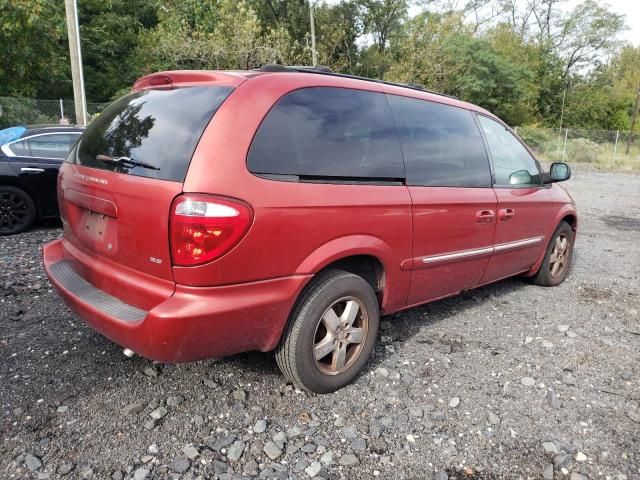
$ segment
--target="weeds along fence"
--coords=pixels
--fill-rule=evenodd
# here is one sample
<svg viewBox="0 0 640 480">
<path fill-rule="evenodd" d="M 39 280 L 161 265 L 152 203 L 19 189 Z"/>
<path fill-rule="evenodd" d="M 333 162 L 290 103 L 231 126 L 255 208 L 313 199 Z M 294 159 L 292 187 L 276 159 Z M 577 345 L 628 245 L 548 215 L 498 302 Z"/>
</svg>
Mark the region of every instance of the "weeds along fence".
<svg viewBox="0 0 640 480">
<path fill-rule="evenodd" d="M 19 97 L 0 97 L 0 106 L 2 110 L 0 117 L 0 129 L 20 125 L 63 124 L 76 124 L 76 118 L 73 100 L 63 99 L 54 100 L 50 99 L 35 99 Z M 87 113 L 89 118 L 91 118 L 106 108 L 110 103 L 87 103 Z"/>
<path fill-rule="evenodd" d="M 551 129 L 532 127 L 515 127 L 515 131 L 529 146 L 540 160 L 548 162 L 558 161 L 588 163 L 601 167 L 612 168 L 610 167 L 632 170 L 640 170 L 640 133 L 627 131 L 589 130 L 569 128 L 563 129 Z"/>
</svg>

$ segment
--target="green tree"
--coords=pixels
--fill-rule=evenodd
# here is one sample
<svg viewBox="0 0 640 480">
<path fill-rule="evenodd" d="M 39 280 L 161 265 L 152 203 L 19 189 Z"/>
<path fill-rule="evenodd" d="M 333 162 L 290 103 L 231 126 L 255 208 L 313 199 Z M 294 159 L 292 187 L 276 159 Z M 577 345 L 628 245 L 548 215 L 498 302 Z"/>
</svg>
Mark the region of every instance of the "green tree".
<svg viewBox="0 0 640 480">
<path fill-rule="evenodd" d="M 93 101 L 107 101 L 125 86 L 130 86 L 138 76 L 138 71 L 131 67 L 134 62 L 132 55 L 139 44 L 141 31 L 157 26 L 158 2 L 143 0 L 80 0 L 78 6 L 86 96 Z"/>
<path fill-rule="evenodd" d="M 2 62 L 0 66 L 0 95 L 38 96 L 48 98 L 55 98 L 70 91 L 70 85 L 68 58 L 65 54 L 66 40 L 66 27 L 64 21 L 64 2 L 44 0 L 0 0 L 0 49 L 2 53 Z"/>
</svg>

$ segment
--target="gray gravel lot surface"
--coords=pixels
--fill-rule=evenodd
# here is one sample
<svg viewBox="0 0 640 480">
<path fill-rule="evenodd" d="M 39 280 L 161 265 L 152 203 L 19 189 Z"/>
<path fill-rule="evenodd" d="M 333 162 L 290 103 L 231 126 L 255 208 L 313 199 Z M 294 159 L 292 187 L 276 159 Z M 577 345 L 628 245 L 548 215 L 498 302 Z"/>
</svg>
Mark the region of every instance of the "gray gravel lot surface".
<svg viewBox="0 0 640 480">
<path fill-rule="evenodd" d="M 80 322 L 51 290 L 40 264 L 40 246 L 61 233 L 55 224 L 0 241 L 0 479 L 15 478 L 312 478 L 516 479 L 561 478 L 580 480 L 587 478 L 639 479 L 640 469 L 640 176 L 594 172 L 581 169 L 567 185 L 579 205 L 581 218 L 572 274 L 561 287 L 545 289 L 515 278 L 453 298 L 385 318 L 374 358 L 356 383 L 332 395 L 316 396 L 297 391 L 285 383 L 270 354 L 254 353 L 184 365 L 158 365 L 139 357 L 125 358 L 120 349 Z"/>
</svg>

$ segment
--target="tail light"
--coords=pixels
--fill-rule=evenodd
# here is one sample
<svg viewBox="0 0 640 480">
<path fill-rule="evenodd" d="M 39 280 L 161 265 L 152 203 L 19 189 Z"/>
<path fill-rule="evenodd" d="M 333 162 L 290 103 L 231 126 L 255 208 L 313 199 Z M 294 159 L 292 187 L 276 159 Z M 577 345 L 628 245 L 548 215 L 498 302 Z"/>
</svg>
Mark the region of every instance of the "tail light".
<svg viewBox="0 0 640 480">
<path fill-rule="evenodd" d="M 178 266 L 192 266 L 205 263 L 220 257 L 232 249 L 246 234 L 252 222 L 253 215 L 249 206 L 241 201 L 228 198 L 197 194 L 186 194 L 177 198 L 173 203 L 171 209 L 170 232 L 172 263 Z"/>
</svg>

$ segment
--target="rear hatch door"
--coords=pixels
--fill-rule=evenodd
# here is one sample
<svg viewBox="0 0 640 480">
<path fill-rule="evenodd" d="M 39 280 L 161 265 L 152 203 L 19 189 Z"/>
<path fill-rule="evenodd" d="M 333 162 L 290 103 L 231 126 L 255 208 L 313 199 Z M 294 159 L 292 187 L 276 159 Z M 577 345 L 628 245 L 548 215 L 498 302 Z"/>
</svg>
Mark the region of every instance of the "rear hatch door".
<svg viewBox="0 0 640 480">
<path fill-rule="evenodd" d="M 182 186 L 192 155 L 203 132 L 215 114 L 216 110 L 232 91 L 234 87 L 215 85 L 191 85 L 137 91 L 119 99 L 93 120 L 82 137 L 69 154 L 60 174 L 58 192 L 66 238 L 73 248 L 78 249 L 78 256 L 103 260 L 108 264 L 117 263 L 125 270 L 129 269 L 166 280 L 173 280 L 169 241 L 169 212 L 173 199 L 182 192 Z M 101 272 L 92 271 L 92 266 L 85 261 L 84 267 L 88 276 L 95 276 Z"/>
</svg>

